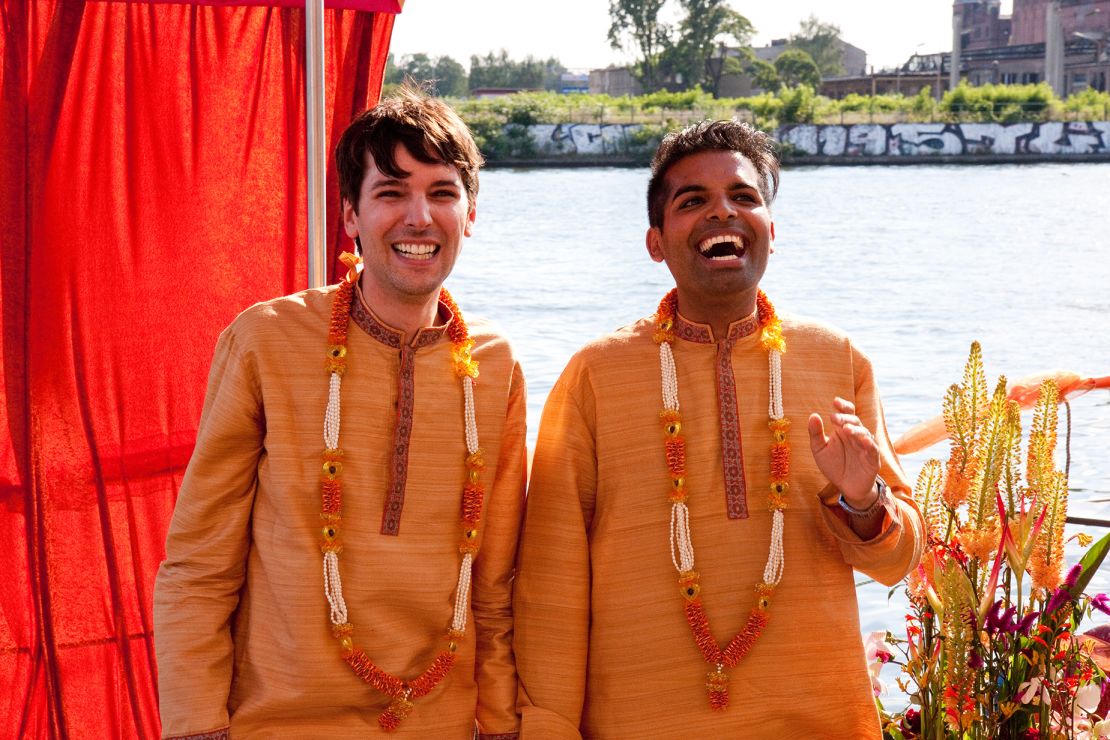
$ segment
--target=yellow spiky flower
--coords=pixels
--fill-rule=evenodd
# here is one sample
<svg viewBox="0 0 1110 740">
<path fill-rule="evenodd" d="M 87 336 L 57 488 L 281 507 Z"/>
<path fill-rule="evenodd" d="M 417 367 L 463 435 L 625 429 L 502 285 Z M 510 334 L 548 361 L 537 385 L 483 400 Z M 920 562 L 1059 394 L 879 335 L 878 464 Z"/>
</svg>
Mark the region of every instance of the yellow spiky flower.
<svg viewBox="0 0 1110 740">
<path fill-rule="evenodd" d="M 989 416 L 990 403 L 982 360 L 981 349 L 978 342 L 972 342 L 962 384 L 950 386 L 944 400 L 943 416 L 950 443 L 950 453 L 946 471 L 944 497 L 945 504 L 954 510 L 966 501 L 978 476 L 981 463 L 980 448 L 984 427 Z"/>
<path fill-rule="evenodd" d="M 1020 404 L 1016 401 L 1008 401 L 1006 408 L 1006 421 L 1003 440 L 1004 450 L 1000 488 L 1004 495 L 1007 507 L 1007 512 L 1012 514 L 1017 508 L 1017 502 L 1021 492 L 1021 474 L 1022 460 L 1021 447 L 1022 437 Z"/>
<path fill-rule="evenodd" d="M 1056 588 L 1062 579 L 1064 530 L 1066 520 L 1068 497 L 1068 481 L 1065 473 L 1056 469 L 1054 454 L 1057 434 L 1057 406 L 1059 398 L 1058 389 L 1053 381 L 1047 379 L 1041 386 L 1030 435 L 1027 471 L 1029 497 L 1034 500 L 1033 509 L 1038 515 L 1044 510 L 1045 518 L 1032 550 L 1028 563 L 1028 568 L 1034 587 L 1048 589 Z"/>
<path fill-rule="evenodd" d="M 1011 441 L 1008 426 L 1008 402 L 1006 396 L 1006 379 L 1000 376 L 974 443 L 974 456 L 978 463 L 968 496 L 968 520 L 958 539 L 965 552 L 985 564 L 990 561 L 997 548 L 1001 534 L 1001 529 L 996 501 L 996 493 L 1004 466 L 1007 449 Z"/>
<path fill-rule="evenodd" d="M 1054 471 L 1042 479 L 1041 500 L 1046 510 L 1045 520 L 1039 533 L 1028 562 L 1028 568 L 1034 588 L 1053 589 L 1058 587 L 1062 579 L 1064 562 L 1064 530 L 1066 519 L 1068 496 L 1068 484 L 1067 477 L 1062 471 Z"/>
<path fill-rule="evenodd" d="M 944 506 L 942 498 L 944 479 L 941 462 L 935 458 L 926 462 L 919 474 L 914 491 L 925 519 L 927 533 L 931 539 L 939 541 L 944 538 L 948 522 L 948 513 Z"/>
<path fill-rule="evenodd" d="M 1045 488 L 1056 468 L 1054 456 L 1057 439 L 1057 423 L 1058 390 L 1053 380 L 1046 380 L 1041 384 L 1039 398 L 1034 410 L 1034 416 L 1029 439 L 1026 474 L 1029 498 L 1036 498 L 1041 490 Z"/>
<path fill-rule="evenodd" d="M 968 666 L 974 631 L 975 594 L 971 584 L 959 563 L 953 559 L 948 559 L 935 573 L 939 595 L 944 607 L 941 629 L 944 638 L 943 647 L 946 723 L 955 730 L 964 730 L 968 728 L 974 715 L 973 690 L 975 671 Z"/>
</svg>

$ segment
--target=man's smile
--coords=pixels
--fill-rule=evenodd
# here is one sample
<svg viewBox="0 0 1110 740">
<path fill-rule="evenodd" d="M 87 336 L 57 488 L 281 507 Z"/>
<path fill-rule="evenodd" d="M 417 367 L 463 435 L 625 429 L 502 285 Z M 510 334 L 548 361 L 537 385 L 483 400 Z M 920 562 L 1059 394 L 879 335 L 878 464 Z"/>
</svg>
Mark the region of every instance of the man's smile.
<svg viewBox="0 0 1110 740">
<path fill-rule="evenodd" d="M 397 242 L 391 245 L 393 251 L 408 259 L 417 260 L 430 260 L 440 251 L 440 244 L 429 243 Z"/>
<path fill-rule="evenodd" d="M 711 261 L 738 261 L 746 252 L 746 239 L 742 236 L 730 234 L 721 234 L 705 238 L 698 243 L 697 248 L 700 254 Z"/>
</svg>

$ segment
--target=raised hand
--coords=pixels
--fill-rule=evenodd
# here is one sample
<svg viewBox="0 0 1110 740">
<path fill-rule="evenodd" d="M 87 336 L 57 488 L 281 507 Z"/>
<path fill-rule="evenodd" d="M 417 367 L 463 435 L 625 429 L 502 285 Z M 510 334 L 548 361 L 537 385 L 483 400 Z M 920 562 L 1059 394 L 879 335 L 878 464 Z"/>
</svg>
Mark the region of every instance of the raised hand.
<svg viewBox="0 0 1110 740">
<path fill-rule="evenodd" d="M 876 478 L 880 469 L 880 453 L 873 436 L 856 415 L 854 404 L 837 396 L 834 400 L 835 413 L 831 416 L 827 437 L 823 417 L 815 412 L 809 416 L 808 425 L 812 454 L 818 467 L 831 484 L 837 487 L 848 504 L 857 509 L 867 509 L 876 499 Z"/>
</svg>

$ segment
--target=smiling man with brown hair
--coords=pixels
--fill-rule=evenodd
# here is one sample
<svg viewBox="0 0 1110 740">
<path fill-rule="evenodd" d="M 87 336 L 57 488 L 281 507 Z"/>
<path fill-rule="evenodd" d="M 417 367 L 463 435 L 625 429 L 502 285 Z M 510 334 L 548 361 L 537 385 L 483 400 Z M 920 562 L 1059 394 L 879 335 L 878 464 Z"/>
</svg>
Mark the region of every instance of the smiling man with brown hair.
<svg viewBox="0 0 1110 740">
<path fill-rule="evenodd" d="M 665 263 L 676 283 L 652 315 L 586 346 L 573 358 L 548 397 L 537 442 L 515 586 L 516 646 L 523 738 L 767 737 L 860 738 L 880 735 L 860 634 L 852 568 L 892 585 L 920 558 L 924 526 L 886 432 L 869 361 L 844 334 L 816 322 L 780 315 L 760 288 L 776 235 L 770 209 L 778 184 L 778 165 L 771 139 L 744 123 L 702 122 L 665 138 L 653 160 L 646 245 L 652 260 Z"/>
<path fill-rule="evenodd" d="M 360 244 L 363 264 L 338 285 L 298 293 L 250 307 L 220 336 L 195 450 L 183 481 L 156 586 L 155 617 L 161 715 L 165 736 L 183 738 L 315 737 L 354 738 L 396 730 L 417 737 L 515 737 L 517 728 L 510 592 L 524 484 L 526 386 L 508 342 L 483 322 L 468 322 L 442 286 L 474 224 L 480 155 L 465 125 L 445 104 L 407 90 L 356 118 L 342 136 L 336 151 L 346 232 Z"/>
</svg>

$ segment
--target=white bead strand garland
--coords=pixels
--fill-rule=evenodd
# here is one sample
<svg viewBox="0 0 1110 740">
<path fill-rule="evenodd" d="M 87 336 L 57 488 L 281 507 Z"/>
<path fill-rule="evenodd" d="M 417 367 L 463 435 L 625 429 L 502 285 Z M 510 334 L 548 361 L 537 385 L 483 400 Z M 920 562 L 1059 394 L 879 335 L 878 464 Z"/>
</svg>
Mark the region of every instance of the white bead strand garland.
<svg viewBox="0 0 1110 740">
<path fill-rule="evenodd" d="M 762 582 L 756 586 L 757 603 L 750 613 L 745 627 L 722 649 L 712 635 L 700 596 L 699 574 L 694 570 L 694 554 L 687 502 L 685 444 L 679 410 L 677 374 L 672 347 L 675 337 L 673 329 L 677 314 L 677 291 L 672 291 L 661 302 L 655 318 L 656 326 L 654 337 L 659 349 L 663 409 L 660 414 L 665 436 L 665 455 L 671 480 L 670 550 L 673 564 L 677 571 L 686 614 L 695 642 L 706 660 L 714 669 L 706 678 L 710 708 L 722 711 L 728 706 L 728 678 L 723 669 L 735 667 L 751 648 L 767 623 L 770 598 L 783 577 L 784 565 L 783 537 L 790 450 L 786 436 L 790 422 L 783 416 L 781 360 L 785 345 L 780 324 L 769 301 L 761 291 L 757 299 L 757 315 L 762 332 L 761 343 L 768 354 L 769 384 L 768 424 L 771 434 L 771 470 L 768 503 L 772 516 L 768 559 L 764 569 Z"/>
<path fill-rule="evenodd" d="M 332 309 L 326 367 L 329 373 L 329 392 L 324 417 L 323 477 L 321 482 L 323 533 L 322 545 L 324 591 L 334 635 L 340 642 L 344 660 L 361 679 L 392 699 L 390 705 L 378 718 L 379 727 L 387 731 L 395 730 L 414 707 L 414 700 L 425 696 L 439 684 L 453 666 L 457 642 L 464 636 L 468 618 L 473 562 L 479 548 L 479 527 L 484 495 L 480 474 L 484 467 L 478 439 L 473 387 L 478 368 L 470 353 L 473 345 L 461 313 L 447 291 L 441 289 L 440 300 L 454 317 L 445 330 L 452 342 L 451 360 L 454 371 L 460 378 L 464 396 L 465 480 L 462 496 L 462 534 L 459 548 L 461 556 L 452 617 L 447 633 L 448 644 L 420 675 L 410 680 L 403 680 L 379 668 L 354 641 L 343 591 L 338 562 L 342 546 L 340 542 L 342 450 L 339 445 L 342 376 L 346 368 L 346 344 L 351 305 L 359 266 L 356 259 L 345 259 L 351 269 L 336 293 Z"/>
</svg>

